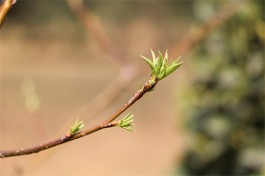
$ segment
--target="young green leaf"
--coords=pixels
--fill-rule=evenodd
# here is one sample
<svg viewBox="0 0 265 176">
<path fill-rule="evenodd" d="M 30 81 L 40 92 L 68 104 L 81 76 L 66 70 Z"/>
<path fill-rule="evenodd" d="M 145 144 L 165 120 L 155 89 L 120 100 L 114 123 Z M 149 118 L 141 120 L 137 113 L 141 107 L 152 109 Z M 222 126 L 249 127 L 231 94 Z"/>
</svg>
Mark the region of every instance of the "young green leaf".
<svg viewBox="0 0 265 176">
<path fill-rule="evenodd" d="M 151 71 L 153 72 L 155 68 L 155 67 L 151 60 L 148 60 L 150 59 L 146 57 L 141 55 L 141 56 L 150 67 Z"/>
<path fill-rule="evenodd" d="M 167 77 L 169 75 L 173 72 L 183 64 L 183 62 L 179 62 L 181 63 L 171 64 L 166 68 L 166 72 L 164 76 L 165 77 Z"/>
<path fill-rule="evenodd" d="M 151 49 L 150 48 L 151 51 L 153 62 L 155 57 L 156 58 L 154 51 Z"/>
</svg>

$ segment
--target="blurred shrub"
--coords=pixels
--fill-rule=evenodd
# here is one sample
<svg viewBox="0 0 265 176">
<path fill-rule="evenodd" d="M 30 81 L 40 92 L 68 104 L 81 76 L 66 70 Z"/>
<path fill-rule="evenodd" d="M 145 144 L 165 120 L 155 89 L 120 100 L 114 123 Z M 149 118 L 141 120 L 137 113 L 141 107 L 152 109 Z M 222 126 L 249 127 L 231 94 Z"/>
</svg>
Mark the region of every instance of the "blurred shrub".
<svg viewBox="0 0 265 176">
<path fill-rule="evenodd" d="M 177 173 L 183 175 L 261 175 L 264 167 L 264 58 L 264 40 L 265 42 L 264 26 L 265 26 L 262 6 L 262 2 L 255 1 L 244 5 L 234 17 L 208 37 L 192 55 L 192 63 L 191 67 L 193 78 L 191 87 L 183 92 L 186 109 L 186 117 L 185 117 L 190 139 L 189 148 L 182 162 L 182 166 Z M 195 12 L 199 22 L 206 20 L 207 14 L 199 14 L 209 12 L 210 16 L 218 5 L 215 1 L 199 1 L 194 4 Z"/>
</svg>

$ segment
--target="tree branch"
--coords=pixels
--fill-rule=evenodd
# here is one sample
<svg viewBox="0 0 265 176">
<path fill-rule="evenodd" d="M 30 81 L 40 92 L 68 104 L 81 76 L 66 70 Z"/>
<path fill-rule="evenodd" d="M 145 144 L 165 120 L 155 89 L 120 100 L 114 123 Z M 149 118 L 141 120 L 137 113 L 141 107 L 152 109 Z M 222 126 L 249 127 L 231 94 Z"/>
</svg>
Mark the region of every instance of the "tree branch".
<svg viewBox="0 0 265 176">
<path fill-rule="evenodd" d="M 0 28 L 1 28 L 4 22 L 6 16 L 11 7 L 16 1 L 17 0 L 6 0 L 1 4 L 0 9 Z"/>
<path fill-rule="evenodd" d="M 184 36 L 184 38 L 178 42 L 169 49 L 169 51 L 171 51 L 172 56 L 177 56 L 181 55 L 182 56 L 192 50 L 197 44 L 208 36 L 212 31 L 220 26 L 232 18 L 242 4 L 243 5 L 247 0 L 244 1 L 233 1 L 228 3 L 223 7 L 208 21 L 201 26 L 196 28 L 193 33 L 191 32 Z"/>
<path fill-rule="evenodd" d="M 72 11 L 80 20 L 87 29 L 89 29 L 92 34 L 95 38 L 98 43 L 105 52 L 110 56 L 110 60 L 121 68 L 125 66 L 125 61 L 121 56 L 121 55 L 116 48 L 110 39 L 105 30 L 100 20 L 86 7 L 85 6 L 83 0 L 67 0 L 67 3 L 69 7 Z"/>
<path fill-rule="evenodd" d="M 138 100 L 143 97 L 144 94 L 152 90 L 156 85 L 158 81 L 157 79 L 153 80 L 153 79 L 152 83 L 150 80 L 144 84 L 144 86 L 134 94 L 134 96 L 117 111 L 111 116 L 107 119 L 101 123 L 93 127 L 86 130 L 81 131 L 74 134 L 71 134 L 67 133 L 60 137 L 51 141 L 31 147 L 17 149 L 11 150 L 4 150 L 0 151 L 0 158 L 3 158 L 15 156 L 26 155 L 39 152 L 65 143 L 74 140 L 88 135 L 103 129 L 112 127 L 117 126 L 118 122 L 112 122 Z"/>
</svg>

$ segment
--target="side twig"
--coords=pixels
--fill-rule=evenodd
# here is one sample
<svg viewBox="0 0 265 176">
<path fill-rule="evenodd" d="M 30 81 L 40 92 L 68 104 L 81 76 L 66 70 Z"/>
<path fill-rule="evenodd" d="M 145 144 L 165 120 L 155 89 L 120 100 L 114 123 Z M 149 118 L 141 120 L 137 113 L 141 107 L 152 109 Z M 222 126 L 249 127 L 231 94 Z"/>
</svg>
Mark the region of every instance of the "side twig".
<svg viewBox="0 0 265 176">
<path fill-rule="evenodd" d="M 242 4 L 248 0 L 244 0 L 246 1 L 234 1 L 230 2 L 223 7 L 208 21 L 201 26 L 196 28 L 194 32 L 190 32 L 187 36 L 186 34 L 185 37 L 170 48 L 169 51 L 173 51 L 171 53 L 173 57 L 176 56 L 180 55 L 182 56 L 187 53 L 195 47 L 199 42 L 207 37 L 210 33 L 212 31 L 220 26 L 226 22 L 234 16 L 234 15 Z"/>
<path fill-rule="evenodd" d="M 67 0 L 67 3 L 69 7 L 73 12 L 80 20 L 87 29 L 89 29 L 92 34 L 93 35 L 100 46 L 109 56 L 109 58 L 113 63 L 117 65 L 121 68 L 125 66 L 125 61 L 121 56 L 121 55 L 116 48 L 112 42 L 104 29 L 104 28 L 100 20 L 86 7 L 85 6 L 83 0 L 75 1 L 77 0 Z"/>
</svg>

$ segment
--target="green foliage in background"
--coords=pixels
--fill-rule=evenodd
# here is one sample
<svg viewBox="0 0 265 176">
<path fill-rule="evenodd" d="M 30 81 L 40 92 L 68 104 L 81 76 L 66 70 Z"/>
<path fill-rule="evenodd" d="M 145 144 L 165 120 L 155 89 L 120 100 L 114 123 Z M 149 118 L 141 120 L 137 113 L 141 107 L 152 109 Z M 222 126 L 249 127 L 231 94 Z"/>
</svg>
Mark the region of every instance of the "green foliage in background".
<svg viewBox="0 0 265 176">
<path fill-rule="evenodd" d="M 242 7 L 237 14 L 220 28 L 215 31 L 203 42 L 191 56 L 192 61 L 192 65 L 189 65 L 193 79 L 190 87 L 183 92 L 184 97 L 186 117 L 182 117 L 186 122 L 189 133 L 189 148 L 180 167 L 175 175 L 262 175 L 264 172 L 264 66 L 264 43 L 265 39 L 264 28 L 264 7 L 261 1 L 255 2 L 250 2 Z M 195 4 L 195 10 L 198 15 L 198 22 L 202 21 L 207 15 L 199 15 L 202 9 L 208 9 L 211 14 L 218 5 L 217 3 L 211 4 L 210 1 L 204 2 L 199 1 Z"/>
</svg>

